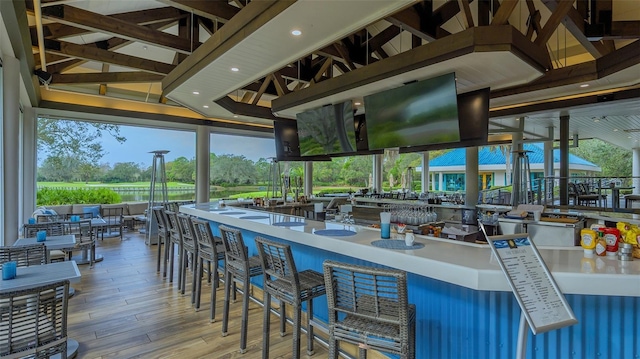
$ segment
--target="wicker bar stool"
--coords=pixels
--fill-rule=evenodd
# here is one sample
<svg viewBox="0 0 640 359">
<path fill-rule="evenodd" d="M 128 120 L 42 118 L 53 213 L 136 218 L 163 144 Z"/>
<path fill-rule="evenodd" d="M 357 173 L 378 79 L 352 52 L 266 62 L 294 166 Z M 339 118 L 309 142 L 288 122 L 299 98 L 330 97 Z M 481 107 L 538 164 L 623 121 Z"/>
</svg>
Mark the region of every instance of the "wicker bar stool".
<svg viewBox="0 0 640 359">
<path fill-rule="evenodd" d="M 187 268 L 191 268 L 193 272 L 192 278 L 191 295 L 191 303 L 194 304 L 195 300 L 196 276 L 195 265 L 197 261 L 198 251 L 198 247 L 194 229 L 193 228 L 190 216 L 179 212 L 177 215 L 179 229 L 182 237 L 183 249 L 181 253 L 181 259 L 180 264 L 182 272 L 182 278 L 181 282 L 182 286 L 180 288 L 181 294 L 185 294 Z M 191 267 L 189 264 L 189 258 L 191 258 Z"/>
<path fill-rule="evenodd" d="M 256 237 L 256 243 L 261 261 L 264 274 L 264 283 L 263 287 L 264 299 L 263 345 L 262 358 L 269 359 L 270 302 L 272 296 L 281 301 L 281 335 L 284 335 L 285 311 L 285 303 L 292 305 L 294 309 L 293 330 L 293 347 L 292 354 L 294 359 L 300 358 L 301 314 L 302 303 L 307 301 L 307 317 L 306 321 L 307 333 L 307 355 L 313 355 L 313 326 L 309 323 L 313 317 L 313 298 L 325 295 L 325 286 L 323 274 L 309 269 L 298 273 L 289 245 L 274 242 L 261 237 Z"/>
<path fill-rule="evenodd" d="M 158 230 L 157 253 L 157 272 L 159 273 L 161 270 L 161 263 L 164 262 L 163 267 L 164 267 L 163 276 L 166 277 L 166 271 L 168 255 L 166 248 L 168 245 L 168 240 L 170 237 L 169 228 L 167 224 L 167 219 L 163 207 L 157 206 L 152 208 L 153 215 L 156 219 Z M 164 255 L 162 254 L 162 250 L 163 244 L 165 247 Z"/>
<path fill-rule="evenodd" d="M 166 209 L 164 212 L 166 216 L 169 234 L 170 234 L 169 246 L 165 246 L 165 255 L 168 259 L 169 263 L 169 282 L 172 283 L 173 281 L 174 266 L 175 260 L 175 248 L 177 245 L 178 260 L 180 265 L 183 251 L 182 235 L 179 227 L 177 213 Z M 178 289 L 182 288 L 182 266 L 178 265 Z"/>
<path fill-rule="evenodd" d="M 216 291 L 219 285 L 218 262 L 224 259 L 224 247 L 222 239 L 213 235 L 208 221 L 203 220 L 196 218 L 191 219 L 198 246 L 196 272 L 194 275 L 197 279 L 195 293 L 196 298 L 195 305 L 196 312 L 200 309 L 200 304 L 202 284 L 202 278 L 205 260 L 209 265 L 209 269 L 208 273 L 209 281 L 214 280 L 211 284 L 210 317 L 210 322 L 215 322 Z"/>
<path fill-rule="evenodd" d="M 232 287 L 235 289 L 234 282 L 241 282 L 243 285 L 243 293 L 240 353 L 246 353 L 248 309 L 250 278 L 262 274 L 262 269 L 259 257 L 255 256 L 249 257 L 240 230 L 221 225 L 219 228 L 222 236 L 225 252 L 225 295 L 223 313 L 222 336 L 227 336 L 228 324 L 229 304 Z"/>
<path fill-rule="evenodd" d="M 369 267 L 340 263 L 328 260 L 323 263 L 329 314 L 329 358 L 336 359 L 338 355 L 338 340 L 359 345 L 360 358 L 366 358 L 366 349 L 372 349 L 399 355 L 402 359 L 415 358 L 415 305 L 408 304 L 406 271 Z"/>
</svg>

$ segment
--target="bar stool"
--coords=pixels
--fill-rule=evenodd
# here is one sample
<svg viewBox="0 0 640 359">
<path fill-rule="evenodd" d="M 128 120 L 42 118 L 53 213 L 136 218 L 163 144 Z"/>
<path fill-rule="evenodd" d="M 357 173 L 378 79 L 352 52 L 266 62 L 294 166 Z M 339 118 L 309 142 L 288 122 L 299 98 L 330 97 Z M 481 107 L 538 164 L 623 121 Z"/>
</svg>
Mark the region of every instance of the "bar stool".
<svg viewBox="0 0 640 359">
<path fill-rule="evenodd" d="M 219 228 L 222 236 L 225 252 L 225 295 L 223 313 L 222 336 L 227 336 L 228 324 L 229 304 L 231 291 L 236 281 L 243 283 L 243 292 L 241 334 L 240 353 L 246 353 L 248 308 L 250 278 L 262 274 L 262 269 L 259 257 L 255 256 L 249 257 L 240 230 L 221 225 Z"/>
<path fill-rule="evenodd" d="M 182 277 L 180 290 L 181 294 L 185 294 L 187 268 L 191 267 L 192 271 L 194 272 L 192 276 L 191 303 L 195 304 L 195 289 L 196 285 L 195 266 L 197 259 L 197 252 L 198 248 L 196 242 L 195 233 L 193 229 L 190 216 L 182 213 L 177 213 L 178 225 L 182 239 L 182 251 L 180 254 L 180 264 Z M 189 266 L 189 259 L 190 257 L 193 265 Z"/>
<path fill-rule="evenodd" d="M 281 330 L 281 335 L 284 335 L 285 313 L 285 303 L 292 305 L 294 309 L 293 330 L 293 359 L 300 359 L 301 312 L 302 302 L 307 302 L 307 316 L 306 320 L 307 334 L 307 355 L 313 355 L 313 327 L 310 323 L 313 317 L 313 298 L 325 295 L 325 286 L 323 274 L 309 269 L 298 273 L 289 245 L 274 242 L 257 236 L 255 240 L 264 273 L 264 283 L 263 287 L 264 299 L 264 314 L 262 359 L 269 359 L 270 304 L 272 296 L 281 301 L 281 314 L 280 318 Z"/>
<path fill-rule="evenodd" d="M 329 316 L 329 358 L 338 359 L 338 341 L 343 341 L 358 345 L 361 358 L 366 358 L 366 349 L 372 349 L 395 354 L 406 359 L 415 358 L 415 305 L 408 304 L 406 272 L 398 270 L 368 267 L 341 263 L 325 260 L 323 265 Z"/>
<path fill-rule="evenodd" d="M 216 292 L 220 278 L 218 274 L 218 262 L 225 259 L 224 250 L 224 246 L 221 238 L 215 237 L 212 233 L 211 228 L 208 222 L 197 218 L 192 218 L 191 220 L 194 230 L 198 246 L 197 256 L 198 260 L 196 267 L 196 274 L 194 274 L 198 279 L 196 283 L 195 296 L 196 296 L 195 307 L 197 312 L 200 307 L 201 291 L 204 262 L 207 261 L 209 265 L 209 282 L 213 278 L 211 293 L 210 308 L 210 322 L 214 322 L 215 318 Z"/>
<path fill-rule="evenodd" d="M 173 277 L 175 257 L 175 247 L 177 246 L 179 265 L 181 261 L 183 249 L 181 232 L 179 228 L 177 214 L 176 212 L 165 210 L 166 218 L 170 236 L 170 245 L 165 247 L 165 254 L 168 249 L 169 253 L 165 255 L 168 257 L 169 265 L 169 282 L 173 283 Z M 178 289 L 182 288 L 182 266 L 178 265 Z"/>
<path fill-rule="evenodd" d="M 167 239 L 171 236 L 170 235 L 167 224 L 167 219 L 163 209 L 160 205 L 152 208 L 154 218 L 156 218 L 158 230 L 157 251 L 157 272 L 159 273 L 161 270 L 161 263 L 164 259 L 164 269 L 163 276 L 167 277 L 166 276 L 167 258 L 167 252 L 165 248 L 164 258 L 163 257 L 162 250 L 163 244 L 165 247 L 169 244 Z"/>
</svg>

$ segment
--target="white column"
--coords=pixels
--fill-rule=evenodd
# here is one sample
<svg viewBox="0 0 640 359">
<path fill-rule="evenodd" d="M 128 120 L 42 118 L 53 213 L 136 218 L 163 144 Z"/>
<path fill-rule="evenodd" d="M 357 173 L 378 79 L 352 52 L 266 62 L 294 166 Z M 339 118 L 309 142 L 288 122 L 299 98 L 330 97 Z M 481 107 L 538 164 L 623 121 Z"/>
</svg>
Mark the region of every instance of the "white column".
<svg viewBox="0 0 640 359">
<path fill-rule="evenodd" d="M 548 140 L 544 142 L 544 147 L 543 154 L 544 162 L 543 166 L 544 170 L 544 177 L 548 178 L 545 182 L 544 186 L 546 193 L 546 199 L 553 198 L 553 182 L 549 177 L 553 177 L 554 173 L 553 145 L 554 133 L 554 127 L 550 126 L 548 129 Z"/>
<path fill-rule="evenodd" d="M 311 161 L 307 161 L 305 162 L 304 163 L 304 183 L 303 181 L 304 189 L 304 195 L 309 199 L 313 192 L 313 162 Z"/>
<path fill-rule="evenodd" d="M 425 193 L 429 191 L 429 153 L 430 152 L 426 151 L 421 153 L 422 161 L 421 185 L 421 193 Z"/>
<path fill-rule="evenodd" d="M 383 154 L 377 154 L 373 156 L 373 188 L 374 192 L 381 193 L 382 191 L 382 180 L 383 158 Z"/>
<path fill-rule="evenodd" d="M 196 203 L 208 203 L 210 200 L 210 130 L 208 126 L 198 125 L 196 131 Z"/>
<path fill-rule="evenodd" d="M 632 148 L 632 174 L 633 178 L 632 182 L 633 190 L 633 194 L 640 194 L 640 148 Z"/>
<path fill-rule="evenodd" d="M 36 208 L 37 178 L 37 121 L 34 109 L 31 107 L 25 107 L 23 115 L 22 156 L 23 169 L 22 182 L 23 193 L 22 194 L 22 216 L 21 221 L 26 222 Z"/>
<path fill-rule="evenodd" d="M 439 186 L 439 191 L 444 191 L 443 182 L 443 172 L 439 172 L 439 176 L 438 180 Z"/>
<path fill-rule="evenodd" d="M 2 214 L 3 226 L 3 244 L 11 247 L 18 237 L 18 229 L 20 225 L 18 209 L 19 209 L 19 172 L 20 168 L 19 161 L 20 144 L 19 137 L 20 97 L 20 64 L 18 59 L 5 55 L 3 59 L 3 105 L 2 134 L 3 154 L 2 158 L 3 192 Z"/>
<path fill-rule="evenodd" d="M 478 147 L 467 147 L 466 150 L 465 173 L 465 206 L 470 207 L 476 207 L 478 200 L 478 192 L 479 194 L 478 185 L 478 177 L 479 173 L 478 164 Z"/>
</svg>

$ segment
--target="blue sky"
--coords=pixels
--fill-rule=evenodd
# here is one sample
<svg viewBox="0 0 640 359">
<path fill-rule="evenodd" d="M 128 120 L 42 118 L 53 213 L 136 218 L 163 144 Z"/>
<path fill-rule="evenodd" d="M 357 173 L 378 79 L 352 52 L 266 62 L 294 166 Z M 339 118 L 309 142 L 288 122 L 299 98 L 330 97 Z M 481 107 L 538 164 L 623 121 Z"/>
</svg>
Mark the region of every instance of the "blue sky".
<svg viewBox="0 0 640 359">
<path fill-rule="evenodd" d="M 167 150 L 171 151 L 164 157 L 166 162 L 172 161 L 179 157 L 185 157 L 190 159 L 195 157 L 195 132 L 156 129 L 127 126 L 120 126 L 121 134 L 128 140 L 121 144 L 114 140 L 111 136 L 103 135 L 102 144 L 107 153 L 100 162 L 112 164 L 119 162 L 127 162 L 142 163 L 147 166 L 151 165 L 154 156 L 148 152 L 155 150 Z M 267 139 L 215 134 L 211 134 L 211 151 L 217 155 L 227 154 L 242 155 L 249 159 L 256 161 L 261 158 L 275 157 L 275 145 L 273 139 Z"/>
</svg>

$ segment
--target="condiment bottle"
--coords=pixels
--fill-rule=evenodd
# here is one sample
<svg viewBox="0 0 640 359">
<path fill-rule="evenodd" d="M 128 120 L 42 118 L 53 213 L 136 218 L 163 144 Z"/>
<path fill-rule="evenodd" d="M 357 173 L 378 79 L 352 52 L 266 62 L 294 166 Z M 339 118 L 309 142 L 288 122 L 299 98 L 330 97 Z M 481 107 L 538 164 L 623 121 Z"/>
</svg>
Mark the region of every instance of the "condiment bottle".
<svg viewBox="0 0 640 359">
<path fill-rule="evenodd" d="M 584 250 L 585 255 L 592 254 L 596 246 L 597 238 L 597 234 L 594 230 L 585 228 L 581 230 L 580 235 L 581 233 L 581 245 Z"/>
<path fill-rule="evenodd" d="M 620 242 L 620 231 L 616 228 L 605 228 L 604 233 L 604 238 L 606 242 L 606 255 L 609 256 L 614 257 L 617 255 L 619 242 Z"/>
<path fill-rule="evenodd" d="M 603 236 L 603 232 L 599 231 L 598 232 L 598 239 L 596 243 L 595 250 L 595 251 L 598 256 L 605 256 L 606 254 L 606 242 Z"/>
</svg>

